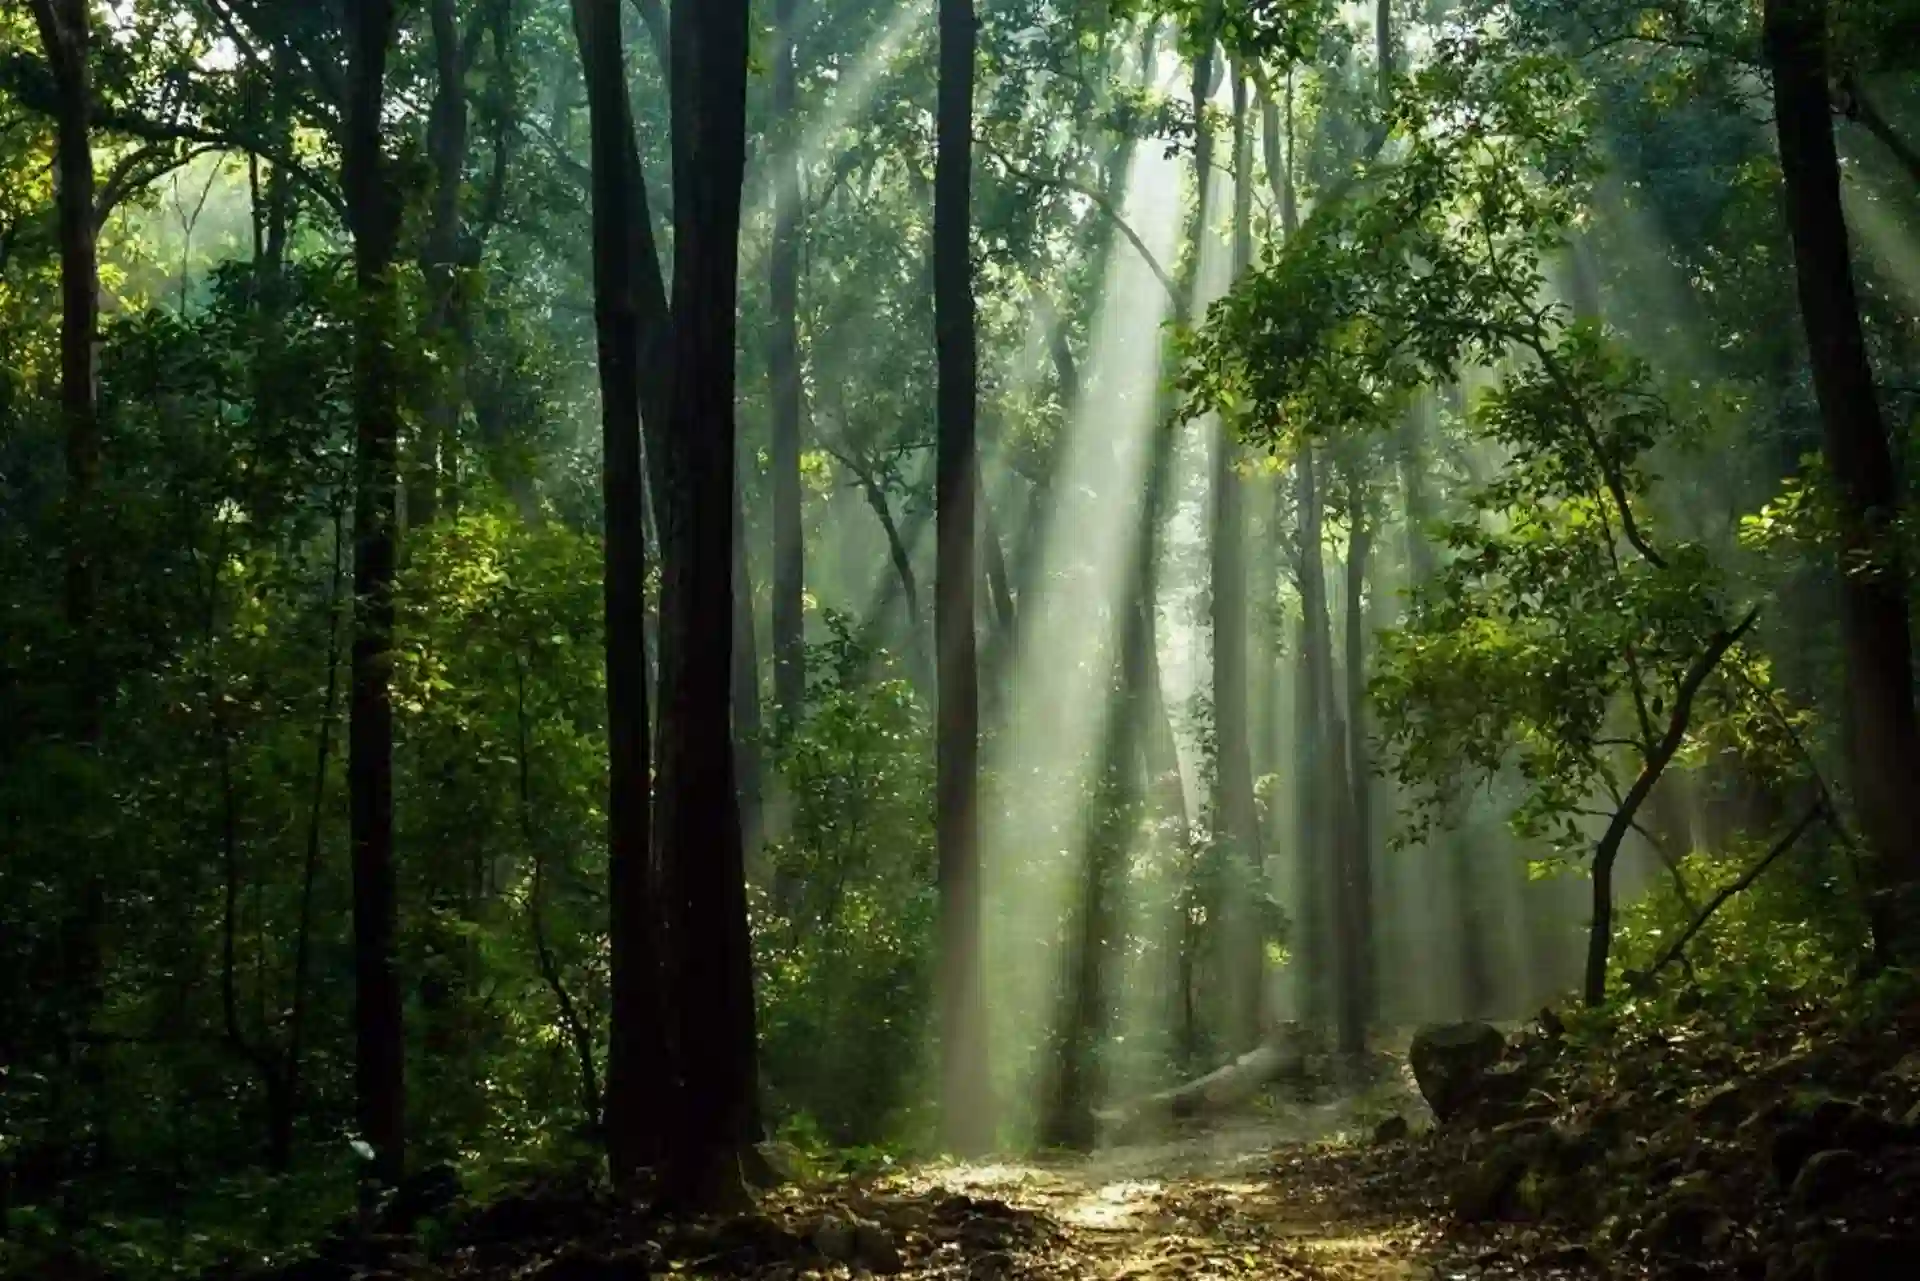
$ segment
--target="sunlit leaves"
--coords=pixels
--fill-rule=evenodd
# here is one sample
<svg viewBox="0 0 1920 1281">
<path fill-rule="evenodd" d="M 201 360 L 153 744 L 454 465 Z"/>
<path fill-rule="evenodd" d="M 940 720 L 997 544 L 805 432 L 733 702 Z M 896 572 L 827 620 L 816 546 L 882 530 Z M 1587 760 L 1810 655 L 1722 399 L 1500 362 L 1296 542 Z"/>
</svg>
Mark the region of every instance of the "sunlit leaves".
<svg viewBox="0 0 1920 1281">
<path fill-rule="evenodd" d="M 1580 193 L 1594 172 L 1582 91 L 1568 63 L 1524 49 L 1486 31 L 1443 41 L 1396 102 L 1393 140 L 1350 189 L 1332 191 L 1303 227 L 1216 305 L 1188 347 L 1183 383 L 1192 410 L 1225 409 L 1245 437 L 1277 447 L 1307 434 L 1331 434 L 1378 425 L 1402 391 L 1449 378 L 1464 365 L 1497 363 L 1513 345 L 1538 336 L 1554 315 L 1538 301 L 1546 257 L 1558 248 L 1575 218 Z"/>
</svg>

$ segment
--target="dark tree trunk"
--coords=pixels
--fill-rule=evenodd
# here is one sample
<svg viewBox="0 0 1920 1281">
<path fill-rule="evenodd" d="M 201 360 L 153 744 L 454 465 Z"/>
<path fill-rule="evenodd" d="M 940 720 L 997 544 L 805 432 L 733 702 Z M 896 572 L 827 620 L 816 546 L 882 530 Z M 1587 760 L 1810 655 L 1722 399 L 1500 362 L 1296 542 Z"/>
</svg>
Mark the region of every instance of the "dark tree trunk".
<svg viewBox="0 0 1920 1281">
<path fill-rule="evenodd" d="M 634 220 L 646 216 L 636 192 L 640 181 L 626 105 L 627 92 L 618 0 L 573 0 L 574 22 L 587 82 L 591 140 L 595 309 L 603 425 L 604 592 L 609 760 L 609 926 L 612 1003 L 603 1125 L 614 1180 L 627 1183 L 659 1154 L 658 1122 L 669 1113 L 671 1075 L 667 1060 L 654 887 L 651 883 L 648 702 L 644 617 L 645 539 L 641 445 L 641 325 Z"/>
<path fill-rule="evenodd" d="M 672 287 L 672 393 L 666 429 L 655 437 L 666 483 L 657 493 L 662 563 L 659 742 L 655 822 L 656 859 L 668 886 L 668 934 L 681 1075 L 678 1104 L 670 1118 L 664 1190 L 670 1201 L 699 1208 L 739 1197 L 740 1159 L 757 1139 L 755 1016 L 741 827 L 731 726 L 734 585 L 733 510 L 739 231 L 745 160 L 745 106 L 749 26 L 747 0 L 705 0 L 675 9 L 670 28 L 675 212 Z"/>
<path fill-rule="evenodd" d="M 395 963 L 397 914 L 393 849 L 393 714 L 390 682 L 393 663 L 399 392 L 393 342 L 397 303 L 393 272 L 402 204 L 384 153 L 381 122 L 386 65 L 394 27 L 393 0 L 348 0 L 346 8 L 350 54 L 342 179 L 353 237 L 359 312 L 356 322 L 354 388 L 356 422 L 354 544 L 355 605 L 350 684 L 349 778 L 356 986 L 355 1078 L 361 1136 L 374 1148 L 376 1173 L 385 1183 L 398 1183 L 404 1169 L 404 1051 L 401 992 Z"/>
<path fill-rule="evenodd" d="M 981 946 L 981 884 L 976 805 L 978 774 L 978 676 L 975 622 L 975 494 L 977 390 L 977 343 L 971 227 L 973 101 L 977 34 L 973 0 L 940 0 L 933 263 L 938 391 L 936 612 L 937 726 L 936 840 L 938 851 L 942 1134 L 950 1149 L 961 1154 L 983 1152 L 992 1142 Z"/>
<path fill-rule="evenodd" d="M 428 10 L 435 81 L 427 128 L 427 153 L 433 176 L 428 226 L 421 263 L 428 296 L 424 338 L 440 360 L 440 374 L 425 406 L 407 484 L 406 520 L 410 527 L 431 525 L 439 516 L 444 456 L 455 450 L 459 420 L 465 397 L 465 340 L 467 327 L 463 319 L 460 280 L 462 227 L 461 204 L 470 140 L 467 77 L 475 59 L 474 39 L 462 40 L 458 25 L 456 0 L 432 0 Z M 475 39 L 482 30 L 477 23 L 473 29 Z"/>
<path fill-rule="evenodd" d="M 991 503 L 976 469 L 976 500 L 980 514 L 984 577 L 992 606 L 995 625 L 1002 645 L 1010 647 L 1013 641 L 1017 620 L 1008 564 Z"/>
<path fill-rule="evenodd" d="M 95 380 L 98 281 L 93 162 L 89 125 L 91 102 L 89 3 L 85 0 L 33 0 L 32 8 L 53 76 L 56 125 L 55 190 L 61 270 L 61 399 L 66 445 L 66 620 L 74 638 L 73 694 L 79 738 L 92 738 L 98 695 L 93 628 L 97 575 L 91 548 L 91 518 L 101 453 Z"/>
<path fill-rule="evenodd" d="M 1824 0 L 1766 0 L 1764 21 L 1766 54 L 1774 74 L 1775 110 L 1801 304 L 1824 431 L 1825 456 L 1838 492 L 1842 558 L 1841 629 L 1845 660 L 1847 758 L 1859 823 L 1873 857 L 1871 876 L 1876 893 L 1875 930 L 1883 950 L 1910 956 L 1920 951 L 1920 830 L 1911 819 L 1911 799 L 1920 788 L 1920 728 L 1914 704 L 1909 582 L 1893 528 L 1900 506 L 1898 484 L 1866 346 L 1854 281 L 1833 131 Z"/>
<path fill-rule="evenodd" d="M 1758 617 L 1758 610 L 1749 613 L 1740 623 L 1714 636 L 1677 686 L 1667 726 L 1659 740 L 1648 744 L 1641 770 L 1623 798 L 1596 847 L 1592 871 L 1592 911 L 1584 985 L 1584 1000 L 1589 1007 L 1598 1007 L 1606 1001 L 1614 905 L 1613 876 L 1619 853 L 1645 802 L 1684 743 L 1697 694 L 1728 653 L 1753 627 Z"/>
</svg>

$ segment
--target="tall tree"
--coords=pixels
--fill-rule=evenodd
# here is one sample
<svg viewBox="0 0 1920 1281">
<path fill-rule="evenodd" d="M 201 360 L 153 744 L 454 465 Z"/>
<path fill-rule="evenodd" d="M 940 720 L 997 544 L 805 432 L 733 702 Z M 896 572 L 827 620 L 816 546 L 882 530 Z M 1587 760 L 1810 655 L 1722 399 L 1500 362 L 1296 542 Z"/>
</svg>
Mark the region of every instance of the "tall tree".
<svg viewBox="0 0 1920 1281">
<path fill-rule="evenodd" d="M 1912 955 L 1920 950 L 1920 831 L 1911 820 L 1911 798 L 1920 787 L 1920 724 L 1914 703 L 1909 578 L 1892 530 L 1900 508 L 1898 483 L 1866 345 L 1852 267 L 1832 121 L 1825 0 L 1767 0 L 1764 11 L 1765 50 L 1774 78 L 1775 115 L 1801 304 L 1823 427 L 1825 457 L 1838 493 L 1842 563 L 1841 628 L 1845 659 L 1845 721 L 1848 765 L 1859 823 L 1873 854 L 1877 929 L 1883 947 Z"/>
<path fill-rule="evenodd" d="M 937 719 L 935 827 L 938 853 L 942 1131 L 946 1142 L 955 1152 L 978 1152 L 990 1145 L 993 1133 L 988 1084 L 981 934 L 981 877 L 977 819 L 979 695 L 975 611 L 975 492 L 978 374 L 971 226 L 973 111 L 977 34 L 973 0 L 940 0 L 933 253 L 938 433 L 936 452 L 936 649 Z"/>
<path fill-rule="evenodd" d="M 1250 1049 L 1262 1034 L 1265 963 L 1258 905 L 1265 890 L 1252 771 L 1248 695 L 1248 628 L 1244 488 L 1236 466 L 1238 452 L 1229 423 L 1216 417 L 1211 437 L 1212 499 L 1210 557 L 1213 704 L 1217 749 L 1215 810 L 1242 883 L 1229 906 L 1234 936 L 1230 987 L 1235 1005 L 1230 1026 L 1236 1049 Z M 1232 272 L 1237 279 L 1252 260 L 1252 141 L 1248 81 L 1237 63 L 1232 69 L 1234 160 Z M 1204 109 L 1201 76 L 1196 75 L 1196 115 Z M 1201 64 L 1210 74 L 1212 53 L 1202 54 Z M 1210 167 L 1198 171 L 1201 183 L 1211 182 Z"/>
<path fill-rule="evenodd" d="M 393 716 L 394 582 L 397 546 L 397 450 L 400 420 L 394 338 L 397 300 L 393 271 L 403 204 L 382 139 L 386 67 L 396 19 L 392 0 L 348 0 L 344 10 L 349 56 L 341 177 L 353 239 L 357 295 L 353 392 L 355 420 L 354 621 L 350 682 L 349 779 L 356 987 L 355 1072 L 359 1127 L 375 1153 L 375 1170 L 385 1182 L 397 1182 L 404 1168 L 404 1050 L 401 995 L 396 968 L 397 911 L 393 846 Z"/>
<path fill-rule="evenodd" d="M 605 535 L 604 592 L 609 771 L 608 822 L 609 929 L 612 1002 L 604 1124 L 611 1171 L 616 1181 L 629 1181 L 658 1154 L 657 1128 L 670 1086 L 661 1002 L 656 911 L 650 869 L 650 759 L 644 617 L 645 540 L 641 446 L 641 324 L 634 219 L 644 216 L 634 195 L 640 179 L 628 112 L 619 0 L 573 0 L 573 18 L 586 78 L 591 139 L 595 316 L 602 405 Z"/>
<path fill-rule="evenodd" d="M 666 1189 L 669 1199 L 698 1207 L 739 1193 L 739 1160 L 757 1138 L 755 1022 L 742 836 L 731 714 L 734 589 L 734 483 L 738 243 L 745 161 L 745 105 L 749 28 L 747 0 L 685 0 L 675 6 L 670 26 L 674 227 L 670 401 L 664 430 L 655 434 L 664 479 L 657 516 L 661 551 L 659 752 L 654 833 L 656 862 L 665 878 L 679 1076 L 678 1102 L 667 1126 Z"/>
<path fill-rule="evenodd" d="M 800 245 L 800 204 L 797 102 L 797 0 L 776 0 L 773 105 L 776 130 L 773 233 L 769 262 L 772 319 L 768 357 L 772 416 L 770 453 L 772 492 L 773 550 L 771 618 L 776 722 L 782 733 L 791 728 L 799 713 L 805 690 L 801 457 L 802 396 L 797 319 Z"/>
<path fill-rule="evenodd" d="M 91 736 L 96 692 L 92 636 L 97 574 L 87 533 L 98 478 L 101 450 L 94 364 L 98 309 L 98 271 L 94 203 L 95 184 L 90 127 L 92 110 L 90 0 L 32 0 L 32 8 L 53 79 L 56 133 L 55 188 L 61 268 L 61 405 L 65 422 L 67 503 L 66 620 L 76 642 L 74 665 L 75 708 L 81 737 Z"/>
</svg>

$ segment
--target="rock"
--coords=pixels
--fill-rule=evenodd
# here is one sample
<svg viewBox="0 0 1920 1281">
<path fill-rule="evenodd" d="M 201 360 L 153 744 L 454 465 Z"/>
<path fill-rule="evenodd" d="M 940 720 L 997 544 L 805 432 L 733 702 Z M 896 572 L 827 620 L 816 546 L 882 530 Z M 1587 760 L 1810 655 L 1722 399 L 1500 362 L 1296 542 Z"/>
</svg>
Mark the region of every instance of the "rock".
<svg viewBox="0 0 1920 1281">
<path fill-rule="evenodd" d="M 1514 1208 L 1514 1196 L 1527 1172 L 1527 1161 L 1519 1151 L 1509 1148 L 1496 1151 L 1464 1176 L 1452 1198 L 1452 1209 L 1456 1218 L 1468 1223 L 1488 1222 L 1508 1216 Z"/>
<path fill-rule="evenodd" d="M 1404 1141 L 1410 1136 L 1411 1128 L 1406 1118 L 1395 1114 L 1378 1123 L 1374 1131 L 1373 1140 L 1376 1144 L 1390 1144 Z"/>
<path fill-rule="evenodd" d="M 836 1263 L 851 1263 L 855 1256 L 857 1236 L 855 1224 L 829 1214 L 814 1230 L 811 1237 L 812 1246 L 823 1258 Z"/>
<path fill-rule="evenodd" d="M 560 1255 L 532 1274 L 533 1281 L 649 1281 L 651 1273 L 645 1262 L 636 1255 L 596 1256 L 583 1251 Z"/>
<path fill-rule="evenodd" d="M 1783 1125 L 1775 1132 L 1770 1145 L 1770 1159 L 1777 1186 L 1783 1190 L 1792 1188 L 1807 1159 L 1825 1146 L 1809 1123 L 1800 1122 Z"/>
<path fill-rule="evenodd" d="M 1789 1196 L 1791 1204 L 1804 1211 L 1819 1211 L 1834 1204 L 1860 1185 L 1867 1174 L 1865 1161 L 1859 1153 L 1844 1149 L 1831 1149 L 1816 1153 L 1808 1158 L 1793 1180 Z"/>
<path fill-rule="evenodd" d="M 900 1252 L 891 1235 L 878 1225 L 862 1222 L 854 1227 L 853 1262 L 856 1266 L 881 1275 L 894 1275 L 902 1271 L 904 1265 Z"/>
<path fill-rule="evenodd" d="M 780 1183 L 790 1183 L 799 1179 L 806 1166 L 805 1157 L 795 1145 L 784 1141 L 772 1140 L 755 1145 L 759 1158 L 774 1180 Z"/>
<path fill-rule="evenodd" d="M 1483 1079 L 1505 1051 L 1505 1037 L 1490 1024 L 1469 1022 L 1422 1027 L 1415 1035 L 1408 1057 L 1419 1089 L 1437 1118 L 1444 1124 L 1462 1115 L 1481 1093 Z"/>
<path fill-rule="evenodd" d="M 1914 1275 L 1916 1258 L 1920 1258 L 1920 1237 L 1885 1235 L 1861 1232 L 1839 1237 L 1823 1243 L 1815 1253 L 1812 1270 L 1813 1281 L 1904 1281 Z"/>
<path fill-rule="evenodd" d="M 1701 1125 L 1719 1128 L 1738 1125 L 1746 1114 L 1745 1090 L 1739 1082 L 1730 1082 L 1710 1092 L 1695 1108 L 1694 1115 Z"/>
<path fill-rule="evenodd" d="M 1498 1064 L 1484 1072 L 1478 1079 L 1465 1112 L 1480 1124 L 1496 1123 L 1517 1114 L 1544 1117 L 1552 1114 L 1552 1107 L 1528 1108 L 1528 1101 L 1533 1085 L 1531 1076 L 1518 1064 Z"/>
</svg>

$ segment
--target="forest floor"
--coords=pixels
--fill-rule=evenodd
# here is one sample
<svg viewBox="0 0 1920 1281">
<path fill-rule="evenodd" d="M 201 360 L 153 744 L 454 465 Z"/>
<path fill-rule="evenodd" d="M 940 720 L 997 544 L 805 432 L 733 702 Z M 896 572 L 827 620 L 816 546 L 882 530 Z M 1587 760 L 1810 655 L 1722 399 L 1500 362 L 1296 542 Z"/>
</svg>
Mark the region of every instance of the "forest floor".
<svg viewBox="0 0 1920 1281">
<path fill-rule="evenodd" d="M 1093 1279 L 1294 1278 L 1334 1281 L 1427 1281 L 1450 1253 L 1432 1220 L 1410 1207 L 1392 1205 L 1375 1196 L 1353 1150 L 1325 1143 L 1349 1120 L 1343 1108 L 1323 1107 L 1222 1122 L 1160 1143 L 1114 1148 L 1081 1160 L 923 1170 L 909 1179 L 1000 1202 L 1035 1215 L 1052 1230 L 1015 1264 L 1008 1276 Z M 981 1275 L 976 1259 L 957 1275 Z"/>
<path fill-rule="evenodd" d="M 1276 1281 L 1546 1281 L 1584 1275 L 1585 1253 L 1529 1230 L 1517 1241 L 1514 1227 L 1468 1228 L 1427 1204 L 1390 1173 L 1395 1147 L 1346 1142 L 1358 1123 L 1350 1105 L 1273 1105 L 1259 1113 L 1188 1128 L 1162 1139 L 1106 1149 L 1089 1156 L 921 1166 L 884 1174 L 807 1183 L 768 1193 L 751 1214 L 728 1220 L 674 1225 L 629 1218 L 604 1204 L 582 1221 L 555 1200 L 555 1221 L 525 1202 L 496 1237 L 483 1229 L 430 1265 L 372 1274 L 408 1278 L 533 1278 L 539 1281 L 637 1281 L 645 1277 L 835 1278 L 882 1275 L 945 1281 L 1154 1281 L 1270 1278 Z"/>
<path fill-rule="evenodd" d="M 1351 1105 L 1290 1106 L 1281 1102 L 1258 1115 L 1221 1120 L 1156 1142 L 1110 1148 L 1088 1157 L 1001 1165 L 929 1167 L 897 1181 L 902 1191 L 935 1187 L 1032 1216 L 1041 1229 L 1026 1248 L 998 1261 L 989 1253 L 943 1263 L 938 1252 L 910 1274 L 931 1277 L 1085 1278 L 1089 1281 L 1268 1278 L 1278 1281 L 1432 1281 L 1439 1278 L 1528 1281 L 1585 1275 L 1586 1253 L 1532 1229 L 1467 1227 L 1423 1200 L 1411 1182 L 1382 1173 L 1393 1149 L 1348 1141 L 1359 1127 Z"/>
</svg>

